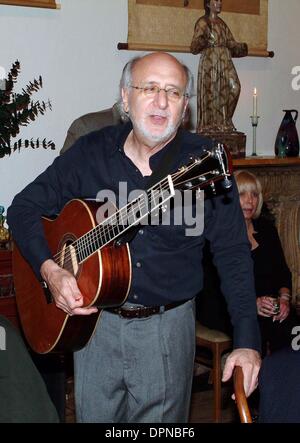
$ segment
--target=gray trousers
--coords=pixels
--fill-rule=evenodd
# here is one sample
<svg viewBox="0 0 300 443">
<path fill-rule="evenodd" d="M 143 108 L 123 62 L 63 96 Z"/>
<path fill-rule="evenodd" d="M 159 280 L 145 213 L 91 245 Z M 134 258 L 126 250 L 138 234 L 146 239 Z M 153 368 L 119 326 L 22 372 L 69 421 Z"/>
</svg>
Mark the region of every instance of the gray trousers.
<svg viewBox="0 0 300 443">
<path fill-rule="evenodd" d="M 195 324 L 194 301 L 192 300 L 163 313 L 140 319 L 125 319 L 113 313 L 103 310 L 94 335 L 86 347 L 74 354 L 75 374 L 75 394 L 77 422 L 104 422 L 108 423 L 127 422 L 161 423 L 166 422 L 187 422 L 189 411 L 195 349 Z"/>
</svg>

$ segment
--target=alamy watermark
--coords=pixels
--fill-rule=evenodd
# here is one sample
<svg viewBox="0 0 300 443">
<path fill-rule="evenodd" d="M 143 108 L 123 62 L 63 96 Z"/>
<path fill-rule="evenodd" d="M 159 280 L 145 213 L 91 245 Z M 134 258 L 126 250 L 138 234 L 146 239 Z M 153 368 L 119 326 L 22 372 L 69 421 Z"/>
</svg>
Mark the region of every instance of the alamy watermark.
<svg viewBox="0 0 300 443">
<path fill-rule="evenodd" d="M 299 351 L 300 349 L 300 325 L 296 326 L 294 326 L 292 330 L 292 335 L 296 335 L 295 336 L 292 340 L 291 345 L 293 350 L 295 351 Z"/>
<path fill-rule="evenodd" d="M 291 84 L 293 90 L 296 91 L 300 90 L 300 66 L 294 66 L 292 69 L 291 73 L 294 77 Z"/>
<path fill-rule="evenodd" d="M 97 212 L 96 218 L 99 225 L 105 218 L 105 224 L 112 226 L 120 226 L 124 228 L 137 224 L 148 225 L 185 226 L 185 236 L 199 236 L 203 233 L 204 225 L 204 191 L 185 190 L 184 193 L 167 186 L 163 189 L 155 187 L 148 191 L 136 189 L 128 193 L 127 182 L 120 182 L 117 196 L 113 191 L 108 189 L 99 191 L 97 195 L 97 202 L 102 203 Z M 117 205 L 120 209 L 116 212 Z"/>
<path fill-rule="evenodd" d="M 0 351 L 5 351 L 6 349 L 6 331 L 4 327 L 2 326 L 0 326 Z"/>
</svg>

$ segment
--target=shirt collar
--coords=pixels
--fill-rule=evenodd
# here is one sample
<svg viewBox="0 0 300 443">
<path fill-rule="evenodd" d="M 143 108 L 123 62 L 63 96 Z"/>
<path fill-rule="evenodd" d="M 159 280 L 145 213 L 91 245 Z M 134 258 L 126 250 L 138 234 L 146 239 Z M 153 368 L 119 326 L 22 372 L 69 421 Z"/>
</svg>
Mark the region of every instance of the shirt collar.
<svg viewBox="0 0 300 443">
<path fill-rule="evenodd" d="M 132 125 L 131 120 L 127 122 L 119 125 L 120 131 L 119 129 L 119 134 L 118 134 L 115 146 L 113 146 L 111 151 L 111 155 L 113 155 L 119 151 L 124 153 L 124 145 L 127 138 L 132 129 Z"/>
<path fill-rule="evenodd" d="M 129 134 L 133 128 L 132 122 L 130 120 L 125 123 L 119 125 L 120 131 L 117 137 L 116 143 L 114 147 L 112 148 L 111 152 L 111 156 L 112 156 L 118 152 L 120 152 L 124 153 L 124 145 Z M 157 153 L 150 157 L 150 165 L 153 166 L 153 161 L 155 166 L 157 160 L 158 162 L 163 152 L 167 149 L 171 148 L 173 146 L 175 142 L 179 143 L 179 137 L 181 137 L 182 130 L 183 129 L 179 128 L 175 137 L 161 150 L 157 152 Z M 175 161 L 177 160 L 176 158 Z"/>
</svg>

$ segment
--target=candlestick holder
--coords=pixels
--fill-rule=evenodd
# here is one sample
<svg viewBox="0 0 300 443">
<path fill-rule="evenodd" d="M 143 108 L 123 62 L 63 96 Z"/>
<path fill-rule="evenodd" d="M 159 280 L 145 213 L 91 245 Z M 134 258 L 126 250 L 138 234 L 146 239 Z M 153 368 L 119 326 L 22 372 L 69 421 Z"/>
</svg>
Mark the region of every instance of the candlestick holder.
<svg viewBox="0 0 300 443">
<path fill-rule="evenodd" d="M 259 116 L 253 115 L 251 117 L 250 115 L 253 131 L 252 148 L 252 156 L 257 156 L 256 149 L 256 129 L 258 125 L 258 122 Z"/>
</svg>

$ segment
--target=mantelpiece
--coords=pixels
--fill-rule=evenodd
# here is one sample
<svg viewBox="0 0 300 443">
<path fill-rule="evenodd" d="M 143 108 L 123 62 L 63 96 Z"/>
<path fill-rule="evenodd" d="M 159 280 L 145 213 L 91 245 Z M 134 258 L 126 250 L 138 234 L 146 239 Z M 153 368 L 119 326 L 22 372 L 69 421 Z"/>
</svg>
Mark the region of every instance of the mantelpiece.
<svg viewBox="0 0 300 443">
<path fill-rule="evenodd" d="M 233 164 L 235 168 L 246 168 L 251 167 L 251 168 L 255 167 L 259 168 L 272 167 L 285 167 L 289 166 L 294 167 L 300 167 L 300 157 L 289 157 L 281 158 L 270 156 L 263 157 L 259 156 L 250 156 L 252 157 L 241 158 L 233 160 Z"/>
</svg>

